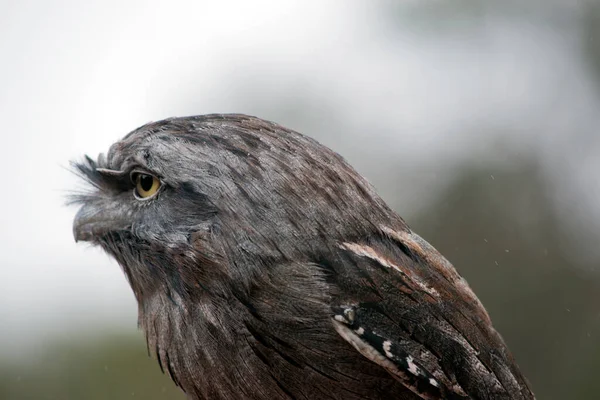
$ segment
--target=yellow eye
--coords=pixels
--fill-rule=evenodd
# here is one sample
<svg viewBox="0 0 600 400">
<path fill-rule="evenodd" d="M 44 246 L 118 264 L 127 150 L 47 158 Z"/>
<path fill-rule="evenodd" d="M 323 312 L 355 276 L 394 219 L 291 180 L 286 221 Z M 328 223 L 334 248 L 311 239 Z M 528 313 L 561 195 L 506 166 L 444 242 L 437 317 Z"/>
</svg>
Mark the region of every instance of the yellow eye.
<svg viewBox="0 0 600 400">
<path fill-rule="evenodd" d="M 151 197 L 156 194 L 159 189 L 161 185 L 160 180 L 156 177 L 152 175 L 143 173 L 134 173 L 132 179 L 135 184 L 135 196 L 140 199 L 146 199 Z"/>
</svg>

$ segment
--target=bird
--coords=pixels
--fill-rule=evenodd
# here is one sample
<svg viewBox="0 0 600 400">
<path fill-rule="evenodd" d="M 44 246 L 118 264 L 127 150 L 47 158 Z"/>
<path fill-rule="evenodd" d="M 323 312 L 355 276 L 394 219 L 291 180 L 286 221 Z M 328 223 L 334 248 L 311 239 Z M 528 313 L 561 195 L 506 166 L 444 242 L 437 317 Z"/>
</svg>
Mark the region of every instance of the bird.
<svg viewBox="0 0 600 400">
<path fill-rule="evenodd" d="M 462 276 L 434 247 L 411 230 L 404 220 L 383 201 L 371 184 L 334 151 L 307 136 L 266 120 L 241 114 L 212 114 L 167 119 L 142 125 L 111 146 L 107 153 L 73 162 L 74 170 L 88 183 L 88 190 L 74 195 L 72 201 L 80 206 L 73 223 L 74 238 L 100 247 L 119 262 L 138 304 L 138 323 L 161 369 L 192 399 L 534 399 L 533 392 L 483 306 Z"/>
</svg>

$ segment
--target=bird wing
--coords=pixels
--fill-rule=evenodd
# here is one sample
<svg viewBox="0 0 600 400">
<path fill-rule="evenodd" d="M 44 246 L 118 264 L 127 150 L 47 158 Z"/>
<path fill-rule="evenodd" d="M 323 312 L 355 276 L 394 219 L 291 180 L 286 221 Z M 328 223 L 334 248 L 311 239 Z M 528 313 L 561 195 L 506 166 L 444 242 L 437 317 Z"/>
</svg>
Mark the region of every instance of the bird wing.
<svg viewBox="0 0 600 400">
<path fill-rule="evenodd" d="M 493 399 L 533 399 L 533 395 L 499 334 L 495 331 L 485 310 L 465 281 L 448 261 L 428 243 L 408 229 L 396 230 L 381 226 L 379 234 L 365 241 L 340 243 L 336 261 L 328 264 L 327 268 L 337 269 L 339 293 L 332 308 L 333 316 L 332 322 L 338 334 L 364 356 L 384 368 L 409 389 L 423 399 L 455 399 L 470 398 Z"/>
</svg>

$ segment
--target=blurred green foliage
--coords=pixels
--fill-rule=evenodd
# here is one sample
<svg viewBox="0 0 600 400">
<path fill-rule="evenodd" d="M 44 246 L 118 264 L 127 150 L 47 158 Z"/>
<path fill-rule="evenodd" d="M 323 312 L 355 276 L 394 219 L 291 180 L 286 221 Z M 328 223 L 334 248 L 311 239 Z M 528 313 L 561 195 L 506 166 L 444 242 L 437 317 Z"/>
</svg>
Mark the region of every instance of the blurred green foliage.
<svg viewBox="0 0 600 400">
<path fill-rule="evenodd" d="M 600 366 L 600 282 L 596 269 L 600 264 L 600 260 L 583 262 L 565 245 L 567 233 L 561 225 L 548 195 L 550 188 L 545 185 L 540 170 L 526 159 L 500 171 L 485 166 L 464 168 L 448 191 L 440 196 L 434 205 L 408 223 L 448 258 L 467 279 L 488 310 L 496 327 L 505 339 L 539 399 L 592 399 L 598 391 L 600 384 L 594 377 Z"/>
<path fill-rule="evenodd" d="M 426 210 L 408 220 L 410 225 L 448 257 L 467 279 L 490 313 L 497 329 L 502 333 L 540 399 L 592 399 L 600 386 L 595 376 L 600 367 L 600 281 L 593 271 L 600 263 L 600 259 L 584 264 L 571 254 L 569 248 L 563 245 L 565 234 L 558 220 L 539 169 L 530 160 L 522 160 L 502 169 L 479 165 L 466 166 L 456 173 L 456 179 Z M 4 365 L 0 367 L 0 398 L 8 400 L 35 399 L 172 399 L 183 398 L 180 392 L 160 370 L 155 360 L 148 356 L 143 335 L 132 336 L 108 335 L 99 341 L 82 338 L 80 342 L 58 343 L 47 347 L 47 352 L 24 364 Z"/>
<path fill-rule="evenodd" d="M 569 232 L 560 224 L 547 181 L 533 159 L 524 157 L 501 169 L 482 163 L 466 165 L 454 174 L 455 179 L 435 201 L 418 215 L 405 217 L 412 228 L 441 251 L 467 279 L 490 313 L 496 327 L 503 335 L 539 399 L 597 399 L 600 387 L 596 374 L 600 369 L 600 282 L 597 271 L 600 261 L 578 257 L 566 243 Z M 23 360 L 0 359 L 0 400 L 87 399 L 184 399 L 183 394 L 160 370 L 155 360 L 148 356 L 143 334 L 131 335 L 108 334 L 99 339 L 81 337 L 79 341 L 47 343 L 45 352 Z M 444 34 L 476 23 L 490 2 L 463 0 L 457 3 L 435 2 L 407 13 L 403 5 L 402 17 L 395 13 L 400 3 L 388 3 L 392 23 L 416 23 L 428 34 Z M 589 66 L 600 80 L 600 2 L 588 1 L 587 11 L 581 17 L 582 46 Z M 281 109 L 280 114 L 313 115 L 323 111 L 323 101 L 316 102 L 318 110 L 308 98 L 304 108 L 294 106 L 292 110 Z M 301 94 L 293 93 L 294 103 L 303 98 Z M 393 180 L 394 172 L 390 171 L 388 180 Z M 395 196 L 387 196 L 392 204 Z M 278 107 L 270 103 L 266 108 Z"/>
<path fill-rule="evenodd" d="M 148 400 L 169 399 L 176 400 L 185 398 L 182 393 L 167 376 L 162 374 L 155 360 L 149 357 L 143 335 L 139 333 L 135 335 L 126 335 L 108 334 L 97 340 L 83 337 L 79 341 L 61 342 L 47 345 L 45 353 L 28 358 L 25 362 L 0 363 L 0 400 L 56 400 L 79 399 L 91 400 L 110 399 L 143 399 Z"/>
</svg>

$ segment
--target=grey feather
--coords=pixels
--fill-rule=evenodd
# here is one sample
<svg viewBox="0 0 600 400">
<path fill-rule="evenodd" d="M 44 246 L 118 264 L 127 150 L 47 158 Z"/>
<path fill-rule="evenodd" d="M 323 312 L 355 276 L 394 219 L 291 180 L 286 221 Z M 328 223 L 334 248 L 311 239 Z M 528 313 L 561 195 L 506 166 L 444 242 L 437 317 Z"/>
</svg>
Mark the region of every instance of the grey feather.
<svg viewBox="0 0 600 400">
<path fill-rule="evenodd" d="M 449 262 L 409 229 L 405 222 L 382 201 L 371 185 L 337 154 L 309 138 L 271 122 L 243 115 L 211 115 L 170 119 L 148 124 L 130 133 L 96 161 L 89 158 L 74 166 L 92 185 L 92 192 L 74 199 L 82 205 L 74 223 L 74 238 L 100 245 L 120 263 L 139 304 L 139 322 L 160 365 L 191 399 L 533 399 L 532 392 L 480 302 Z M 132 194 L 136 184 L 129 179 L 132 171 L 141 171 L 159 179 L 162 185 L 156 195 L 144 202 Z"/>
</svg>

